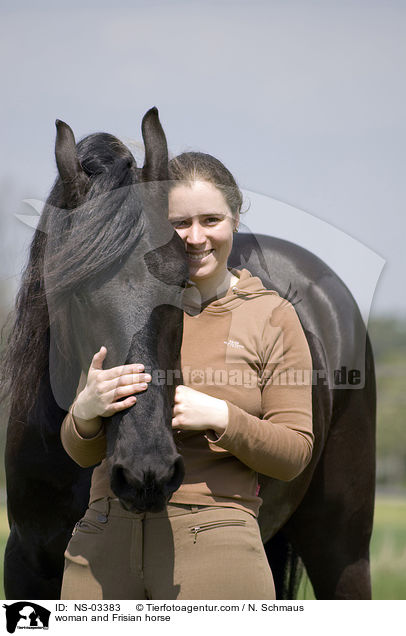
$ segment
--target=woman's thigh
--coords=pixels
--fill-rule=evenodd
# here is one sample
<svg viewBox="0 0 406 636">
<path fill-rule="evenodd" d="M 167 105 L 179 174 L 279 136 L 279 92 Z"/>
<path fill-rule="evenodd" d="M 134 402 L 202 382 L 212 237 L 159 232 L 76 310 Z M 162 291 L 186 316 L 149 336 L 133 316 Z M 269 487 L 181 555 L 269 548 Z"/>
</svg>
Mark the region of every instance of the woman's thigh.
<svg viewBox="0 0 406 636">
<path fill-rule="evenodd" d="M 142 522 L 138 520 L 125 519 L 103 513 L 103 503 L 97 502 L 89 508 L 83 518 L 77 525 L 65 552 L 65 566 L 60 599 L 144 599 L 144 587 L 131 554 L 131 550 L 138 533 L 138 527 Z"/>
<path fill-rule="evenodd" d="M 211 508 L 201 508 L 182 516 L 169 517 L 170 524 L 166 530 L 154 520 L 146 520 L 145 551 L 147 584 L 152 598 L 163 599 L 169 598 L 202 600 L 211 599 L 275 599 L 275 589 L 272 575 L 263 546 L 257 521 L 252 515 L 236 508 Z M 173 555 L 165 549 L 169 541 L 165 536 L 166 532 L 172 536 Z M 172 569 L 171 576 L 162 577 L 164 563 Z"/>
</svg>

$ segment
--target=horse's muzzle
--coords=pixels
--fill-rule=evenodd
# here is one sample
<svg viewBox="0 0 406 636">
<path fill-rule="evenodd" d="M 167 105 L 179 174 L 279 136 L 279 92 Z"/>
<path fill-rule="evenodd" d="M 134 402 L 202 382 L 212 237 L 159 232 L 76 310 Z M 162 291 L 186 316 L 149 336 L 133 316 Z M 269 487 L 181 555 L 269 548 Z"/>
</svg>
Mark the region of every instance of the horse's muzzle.
<svg viewBox="0 0 406 636">
<path fill-rule="evenodd" d="M 119 499 L 122 506 L 127 510 L 137 512 L 159 512 L 163 510 L 171 496 L 180 486 L 184 477 L 184 466 L 182 457 L 178 454 L 172 463 L 165 462 L 164 466 L 160 465 L 155 469 L 151 462 L 143 469 L 139 464 L 136 468 L 117 463 L 113 465 L 111 473 L 111 489 Z"/>
</svg>

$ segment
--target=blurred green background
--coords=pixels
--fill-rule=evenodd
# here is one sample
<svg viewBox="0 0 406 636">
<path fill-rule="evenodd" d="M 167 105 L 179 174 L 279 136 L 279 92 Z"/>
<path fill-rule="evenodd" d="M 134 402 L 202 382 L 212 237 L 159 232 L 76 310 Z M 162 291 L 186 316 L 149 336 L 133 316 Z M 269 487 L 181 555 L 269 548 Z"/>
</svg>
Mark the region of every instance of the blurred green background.
<svg viewBox="0 0 406 636">
<path fill-rule="evenodd" d="M 404 424 L 406 408 L 405 378 L 406 374 L 406 322 L 395 318 L 386 317 L 371 321 L 369 327 L 375 355 L 378 395 L 377 452 L 377 492 L 373 535 L 371 545 L 371 563 L 373 594 L 373 599 L 406 599 L 406 428 Z M 5 506 L 5 483 L 4 468 L 2 463 L 0 475 L 1 494 L 2 498 L 0 509 L 0 550 L 3 555 L 8 533 L 8 527 Z M 314 599 L 311 584 L 305 578 L 300 586 L 298 599 Z M 0 431 L 0 445 L 3 452 L 5 437 L 6 425 L 4 412 Z M 4 598 L 2 583 L 3 577 L 1 572 L 0 598 Z M 4 564 L 1 557 L 1 570 Z"/>
</svg>

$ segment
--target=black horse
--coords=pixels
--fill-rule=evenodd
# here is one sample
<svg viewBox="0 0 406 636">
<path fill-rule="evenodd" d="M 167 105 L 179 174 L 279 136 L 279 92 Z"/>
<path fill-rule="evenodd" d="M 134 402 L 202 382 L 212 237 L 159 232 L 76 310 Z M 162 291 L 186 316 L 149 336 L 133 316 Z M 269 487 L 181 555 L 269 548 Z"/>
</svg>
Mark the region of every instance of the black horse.
<svg viewBox="0 0 406 636">
<path fill-rule="evenodd" d="M 8 598 L 46 599 L 59 597 L 63 565 L 63 553 L 75 522 L 83 515 L 88 498 L 91 470 L 83 470 L 68 457 L 60 442 L 60 426 L 72 400 L 82 372 L 87 370 L 93 354 L 104 344 L 107 348 L 106 368 L 142 360 L 146 368 L 172 370 L 178 367 L 183 325 L 182 294 L 188 279 L 188 269 L 183 243 L 168 221 L 167 198 L 164 185 L 168 178 L 168 156 L 166 140 L 155 108 L 144 115 L 142 126 L 145 149 L 145 167 L 138 168 L 129 150 L 115 137 L 102 133 L 88 136 L 76 146 L 72 130 L 64 123 L 57 120 L 56 157 L 59 175 L 47 201 L 32 242 L 29 260 L 17 299 L 15 323 L 11 332 L 4 374 L 10 385 L 11 409 L 6 448 L 7 497 L 10 532 L 5 555 L 5 590 Z M 139 395 L 136 408 L 122 411 L 111 418 L 107 438 L 111 486 L 125 508 L 141 510 L 161 509 L 184 479 L 183 461 L 174 444 L 171 426 L 174 385 L 152 383 L 147 396 Z"/>
<path fill-rule="evenodd" d="M 8 597 L 58 598 L 64 549 L 75 521 L 82 516 L 87 503 L 90 471 L 77 468 L 65 454 L 59 443 L 59 428 L 75 390 L 79 374 L 88 367 L 91 356 L 103 342 L 114 355 L 107 360 L 106 366 L 141 360 L 153 368 L 170 369 L 179 351 L 181 335 L 179 291 L 185 279 L 184 255 L 175 236 L 162 232 L 165 197 L 158 188 L 139 185 L 137 194 L 127 194 L 123 202 L 121 187 L 114 186 L 109 176 L 95 192 L 113 200 L 114 206 L 98 200 L 97 215 L 109 207 L 110 213 L 90 234 L 94 239 L 109 220 L 118 232 L 123 222 L 116 213 L 130 210 L 134 221 L 156 218 L 149 231 L 137 227 L 130 251 L 114 259 L 107 253 L 104 269 L 93 264 L 88 275 L 100 274 L 95 285 L 86 278 L 82 287 L 77 287 L 78 252 L 73 253 L 69 271 L 75 283 L 74 294 L 68 286 L 69 313 L 56 288 L 62 274 L 52 267 L 60 253 L 61 242 L 42 247 L 42 254 L 47 254 L 44 281 L 48 303 L 47 310 L 54 318 L 52 328 L 45 328 L 39 344 L 46 354 L 36 373 L 41 380 L 30 392 L 34 403 L 28 418 L 14 392 L 6 455 L 11 532 L 6 553 L 6 593 Z M 298 580 L 297 555 L 303 560 L 318 598 L 371 598 L 368 549 L 371 534 L 374 496 L 375 383 L 372 354 L 366 330 L 355 301 L 340 279 L 319 259 L 307 251 L 288 242 L 266 237 L 237 234 L 229 264 L 236 267 L 242 264 L 295 305 L 309 343 L 314 365 L 313 400 L 315 443 L 312 461 L 299 477 L 288 483 L 261 477 L 261 494 L 264 501 L 259 517 L 262 535 L 275 579 L 278 598 L 293 598 Z M 109 451 L 114 458 L 110 483 L 126 507 L 149 509 L 162 504 L 182 480 L 182 465 L 170 438 L 163 432 L 164 446 L 152 466 L 165 465 L 166 480 L 156 479 L 153 496 L 145 500 L 145 492 L 151 492 L 151 458 L 148 449 L 158 431 L 144 426 L 155 415 L 147 410 L 152 407 L 164 432 L 169 415 L 172 386 L 151 399 L 151 384 L 142 413 L 141 402 L 109 425 Z M 92 182 L 98 180 L 97 158 L 101 148 L 84 141 L 77 146 L 82 169 L 78 167 L 72 138 L 59 154 L 58 164 L 63 182 L 84 184 L 69 202 L 60 203 L 69 187 L 58 181 L 47 205 L 74 209 L 69 222 L 78 221 L 77 231 L 83 234 L 83 218 L 77 216 L 88 197 L 93 202 Z M 147 161 L 142 172 L 133 166 L 127 186 L 144 179 L 166 179 L 166 145 L 155 115 L 151 113 L 143 129 L 151 131 L 152 143 L 144 133 Z M 125 465 L 126 449 L 117 448 L 118 430 L 131 425 L 132 411 L 137 412 L 137 426 L 142 431 L 130 453 L 146 443 L 148 462 L 141 474 L 129 474 Z M 30 259 L 37 271 L 26 274 L 16 311 L 33 313 L 26 303 L 37 295 L 38 273 L 44 270 L 37 242 L 45 241 L 53 233 L 35 235 Z M 122 290 L 133 280 L 134 274 L 144 290 L 148 272 L 153 275 L 159 300 L 136 288 L 142 294 L 132 312 L 116 313 L 122 302 Z M 149 251 L 138 244 L 139 234 L 152 236 L 155 232 L 162 238 Z M 99 317 L 100 290 L 107 286 L 112 301 Z M 62 351 L 69 327 L 80 345 L 71 351 Z M 64 177 L 63 167 L 68 156 L 75 170 L 75 179 Z M 174 273 L 169 294 L 159 287 L 160 279 L 167 281 L 170 270 Z M 67 360 L 80 359 L 78 367 L 66 377 Z M 136 347 L 153 334 L 156 338 L 145 351 Z M 21 343 L 19 355 L 27 364 L 31 359 Z M 114 326 L 112 340 L 106 340 L 106 324 Z M 166 358 L 157 360 L 157 351 L 165 350 L 172 343 Z M 117 139 L 113 146 L 130 161 Z M 137 252 L 143 254 L 142 263 L 130 261 Z M 172 458 L 170 468 L 163 458 L 165 451 Z M 116 159 L 107 162 L 111 176 Z M 85 335 L 91 315 L 94 328 Z M 31 368 L 20 365 L 26 379 Z M 153 174 L 147 172 L 148 163 L 155 166 Z M 97 219 L 91 206 L 88 218 Z M 89 260 L 83 259 L 84 268 L 87 273 Z M 134 339 L 134 320 L 139 331 Z M 155 156 L 150 146 L 161 150 Z M 139 314 L 141 304 L 146 312 Z"/>
<path fill-rule="evenodd" d="M 317 599 L 371 599 L 369 544 L 372 531 L 375 491 L 375 445 L 376 391 L 373 355 L 366 328 L 356 303 L 347 287 L 325 263 L 308 251 L 288 241 L 269 237 L 243 234 L 235 237 L 230 265 L 237 267 L 242 263 L 254 274 L 260 277 L 265 287 L 276 290 L 294 304 L 306 336 L 313 359 L 313 424 L 315 439 L 312 460 L 300 476 L 290 482 L 284 482 L 260 476 L 262 504 L 259 517 L 262 536 L 274 576 L 278 598 L 294 598 L 300 578 L 299 556 L 306 569 Z"/>
</svg>

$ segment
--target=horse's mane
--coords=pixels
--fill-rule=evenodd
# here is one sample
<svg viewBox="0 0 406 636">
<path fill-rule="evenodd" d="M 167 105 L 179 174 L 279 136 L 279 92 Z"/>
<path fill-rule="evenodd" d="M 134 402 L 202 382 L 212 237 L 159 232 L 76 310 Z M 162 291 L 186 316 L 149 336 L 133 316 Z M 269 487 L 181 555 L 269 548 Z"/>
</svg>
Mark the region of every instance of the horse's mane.
<svg viewBox="0 0 406 636">
<path fill-rule="evenodd" d="M 23 274 L 13 313 L 9 318 L 10 328 L 1 367 L 1 397 L 10 396 L 12 409 L 21 418 L 26 418 L 48 367 L 50 328 L 53 321 L 58 320 L 61 333 L 67 334 L 67 317 L 64 309 L 71 293 L 80 289 L 91 279 L 125 257 L 134 246 L 142 233 L 141 202 L 131 185 L 137 182 L 138 169 L 130 151 L 114 136 L 104 133 L 95 133 L 84 138 L 77 145 L 78 158 L 89 179 L 89 186 L 85 200 L 76 209 L 67 209 L 62 181 L 59 176 L 53 185 L 31 243 L 28 262 Z M 51 317 L 48 307 L 53 308 Z"/>
</svg>

